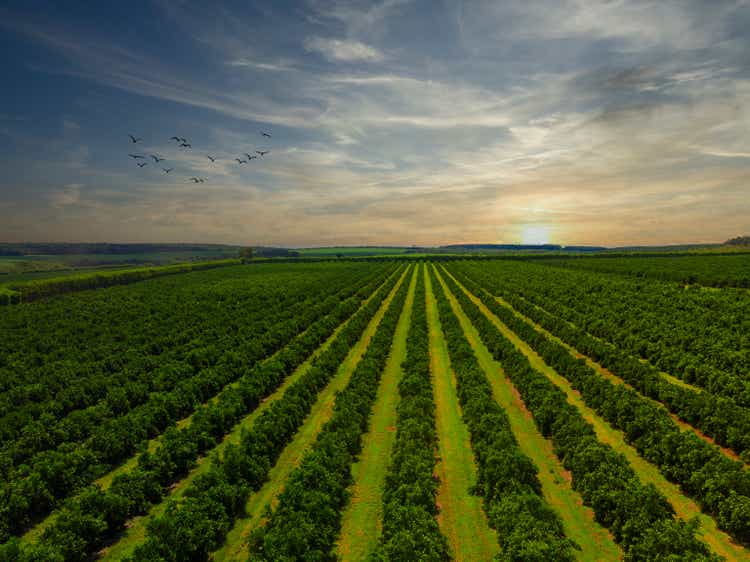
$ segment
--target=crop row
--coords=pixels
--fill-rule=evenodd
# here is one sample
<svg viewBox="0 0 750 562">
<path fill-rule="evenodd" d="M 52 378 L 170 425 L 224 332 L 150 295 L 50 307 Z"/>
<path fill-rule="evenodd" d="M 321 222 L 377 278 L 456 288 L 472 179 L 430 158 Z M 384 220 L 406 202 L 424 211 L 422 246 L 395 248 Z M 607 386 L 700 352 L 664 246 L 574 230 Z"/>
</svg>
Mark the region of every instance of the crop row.
<svg viewBox="0 0 750 562">
<path fill-rule="evenodd" d="M 670 281 L 677 281 L 686 285 L 695 284 L 718 287 L 735 287 L 750 288 L 750 255 L 746 253 L 735 255 L 688 255 L 649 257 L 615 257 L 607 255 L 539 260 L 541 264 L 602 272 L 606 272 L 637 277 L 644 277 Z"/>
<path fill-rule="evenodd" d="M 497 530 L 503 560 L 575 560 L 574 543 L 565 537 L 561 519 L 544 501 L 536 466 L 521 450 L 513 434 L 506 414 L 493 397 L 492 389 L 448 301 L 440 283 L 433 283 L 442 327 L 446 340 L 452 368 L 457 379 L 457 390 L 463 417 L 468 427 L 478 470 L 478 481 L 474 491 L 483 498 L 483 505 L 490 526 Z"/>
<path fill-rule="evenodd" d="M 422 265 L 416 284 L 409 331 L 407 337 L 405 358 L 401 365 L 403 375 L 398 387 L 400 400 L 397 409 L 396 438 L 385 481 L 383 496 L 382 534 L 372 559 L 377 560 L 397 560 L 446 561 L 450 559 L 447 543 L 438 526 L 436 500 L 438 481 L 433 477 L 436 461 L 437 433 L 435 423 L 435 406 L 431 379 L 424 271 Z"/>
<path fill-rule="evenodd" d="M 65 513 L 43 535 L 38 545 L 21 547 L 16 543 L 6 545 L 6 549 L 24 560 L 35 560 L 38 556 L 53 555 L 65 560 L 83 560 L 105 540 L 120 531 L 127 519 L 144 512 L 153 504 L 162 500 L 172 482 L 188 471 L 199 455 L 217 444 L 234 424 L 254 409 L 325 339 L 334 331 L 341 320 L 358 308 L 368 292 L 364 289 L 357 296 L 341 303 L 334 313 L 321 319 L 296 342 L 286 348 L 276 357 L 259 365 L 250 373 L 242 378 L 237 386 L 226 390 L 215 401 L 201 409 L 186 428 L 168 431 L 161 446 L 152 454 L 143 453 L 134 471 L 117 476 L 109 489 L 102 491 L 94 486 L 67 504 Z M 315 393 L 300 382 L 335 370 L 341 359 L 367 323 L 398 278 L 395 274 L 349 319 L 328 348 L 315 359 L 304 377 L 289 388 L 281 401 L 273 404 L 257 421 L 251 432 L 243 435 L 240 446 L 229 446 L 223 459 L 212 467 L 208 473 L 200 476 L 186 494 L 188 498 L 184 504 L 172 504 L 165 517 L 155 520 L 154 529 L 163 529 L 166 522 L 191 513 L 190 508 L 204 499 L 209 484 L 218 480 L 222 489 L 228 486 L 237 501 L 247 493 L 247 484 L 243 482 L 229 484 L 226 479 L 245 468 L 261 482 L 270 465 L 256 450 L 251 453 L 246 449 L 254 438 L 260 444 L 257 428 L 262 427 L 267 431 L 266 440 L 271 441 L 282 431 L 280 403 L 286 400 L 293 406 L 295 390 L 302 396 Z M 192 547 L 177 536 L 174 540 L 182 550 L 176 549 L 176 556 L 187 549 L 200 550 L 211 537 L 191 521 L 175 531 L 183 532 L 194 531 L 199 538 Z M 240 452 L 247 452 L 243 462 Z"/>
<path fill-rule="evenodd" d="M 214 365 L 220 356 L 219 347 L 251 348 L 255 337 L 247 337 L 271 328 L 275 318 L 293 318 L 291 307 L 306 295 L 314 295 L 336 278 L 334 270 L 312 269 L 294 279 L 285 270 L 230 268 L 197 274 L 161 279 L 152 283 L 87 293 L 8 310 L 0 324 L 0 388 L 5 389 L 0 395 L 0 440 L 14 439 L 22 430 L 33 439 L 45 440 L 44 428 L 66 414 L 105 400 L 104 406 L 114 411 L 123 410 L 129 400 L 160 388 L 156 385 L 170 382 L 174 369 L 191 373 L 203 366 Z M 362 275 L 351 269 L 343 272 L 342 278 L 356 278 Z M 98 415 L 96 410 L 75 414 L 84 418 Z M 40 418 L 38 425 L 28 422 Z M 110 397 L 109 389 L 118 389 Z"/>
<path fill-rule="evenodd" d="M 739 406 L 730 398 L 715 395 L 709 392 L 697 392 L 689 388 L 671 383 L 664 378 L 655 367 L 600 339 L 593 337 L 573 324 L 554 316 L 541 307 L 533 304 L 511 292 L 504 289 L 503 283 L 490 276 L 484 276 L 475 270 L 471 271 L 472 278 L 481 280 L 481 285 L 490 291 L 491 295 L 500 295 L 518 311 L 583 354 L 591 358 L 620 377 L 626 382 L 643 394 L 663 404 L 674 414 L 716 440 L 720 444 L 728 447 L 742 455 L 746 462 L 750 459 L 750 410 Z"/>
<path fill-rule="evenodd" d="M 228 384 L 247 373 L 252 373 L 253 364 L 264 355 L 268 355 L 288 342 L 316 319 L 323 309 L 311 308 L 299 310 L 300 317 L 276 326 L 258 341 L 264 345 L 256 348 L 256 356 L 241 356 L 235 352 L 225 352 L 223 359 L 216 367 L 203 369 L 196 375 L 180 381 L 171 391 L 151 394 L 147 402 L 124 415 L 109 421 L 95 430 L 85 443 L 65 445 L 58 450 L 39 453 L 32 464 L 22 465 L 2 485 L 3 504 L 0 508 L 0 528 L 9 534 L 18 534 L 34 519 L 48 512 L 61 499 L 90 482 L 120 461 L 131 455 L 141 443 L 192 411 L 196 405 L 204 402 Z M 331 297 L 324 305 L 329 311 L 335 307 L 337 299 Z"/>
<path fill-rule="evenodd" d="M 614 383 L 602 377 L 582 359 L 576 359 L 559 343 L 549 338 L 484 292 L 477 290 L 478 295 L 487 307 L 507 326 L 533 347 L 535 351 L 579 392 L 588 406 L 617 428 L 623 430 L 626 440 L 647 460 L 655 464 L 668 479 L 679 484 L 686 493 L 697 499 L 703 509 L 715 517 L 718 525 L 740 542 L 750 542 L 750 474 L 741 463 L 728 458 L 716 447 L 702 440 L 691 432 L 683 432 L 665 410 L 649 401 L 624 385 Z M 468 286 L 479 288 L 474 281 L 468 280 Z"/>
<path fill-rule="evenodd" d="M 471 301 L 450 276 L 446 276 L 446 281 L 452 292 L 477 329 L 484 344 L 501 364 L 505 373 L 519 392 L 541 433 L 553 442 L 555 453 L 573 476 L 573 486 L 594 511 L 597 521 L 611 531 L 616 541 L 621 544 L 630 560 L 653 560 L 656 552 L 664 559 L 692 561 L 712 559 L 705 546 L 695 538 L 695 524 L 675 520 L 671 507 L 664 496 L 652 485 L 643 485 L 624 457 L 597 440 L 594 430 L 575 407 L 567 402 L 565 394 L 542 374 L 535 370 L 524 355 L 498 330 L 476 304 Z"/>
<path fill-rule="evenodd" d="M 16 304 L 64 293 L 81 290 L 99 288 L 131 283 L 165 275 L 169 275 L 236 265 L 241 261 L 237 259 L 228 259 L 203 262 L 178 264 L 158 267 L 136 268 L 120 271 L 102 271 L 91 273 L 86 273 L 18 283 L 12 283 L 4 287 L 0 287 L 0 305 Z"/>
<path fill-rule="evenodd" d="M 562 305 L 561 310 L 552 311 L 593 334 L 639 357 L 647 358 L 658 368 L 715 392 L 721 389 L 742 404 L 750 404 L 750 390 L 745 377 L 750 370 L 750 294 L 746 291 L 721 291 L 698 288 L 684 289 L 678 285 L 643 279 L 635 279 L 586 271 L 548 267 L 531 263 L 495 261 L 481 264 L 485 272 L 502 278 L 507 287 L 533 300 L 536 295 L 545 295 L 545 302 L 552 300 Z"/>
<path fill-rule="evenodd" d="M 215 368 L 217 363 L 236 340 L 230 336 L 221 344 L 227 348 L 208 357 L 191 356 L 191 364 L 167 361 L 153 372 L 143 372 L 134 380 L 128 380 L 128 373 L 123 373 L 115 380 L 109 379 L 105 385 L 106 393 L 96 405 L 72 413 L 56 421 L 50 414 L 37 421 L 26 424 L 20 437 L 8 443 L 0 451 L 3 467 L 15 466 L 36 454 L 65 444 L 83 441 L 94 432 L 108 436 L 113 432 L 112 420 L 129 418 L 127 422 L 113 422 L 130 424 L 132 419 L 142 418 L 144 414 L 152 410 L 152 404 L 161 400 L 163 396 L 207 368 Z M 252 338 L 254 346 L 242 349 L 241 356 L 248 366 L 258 359 L 280 348 L 318 316 L 332 309 L 339 299 L 346 298 L 357 290 L 364 280 L 351 279 L 349 284 L 335 283 L 321 283 L 321 289 L 332 295 L 321 300 L 322 295 L 315 295 L 303 301 L 289 302 L 282 300 L 278 307 L 270 307 L 261 320 L 247 327 L 250 331 L 244 336 Z M 110 463 L 117 460 L 113 455 L 103 455 L 104 462 Z M 107 445 L 107 438 L 95 437 L 91 441 Z M 233 369 L 226 374 L 239 376 L 242 371 Z M 127 435 L 131 439 L 138 439 L 139 433 Z M 341 291 L 334 297 L 333 291 Z M 28 464 L 34 466 L 33 458 Z"/>
<path fill-rule="evenodd" d="M 299 559 L 312 560 L 330 559 L 332 549 L 340 531 L 341 511 L 349 500 L 348 486 L 352 483 L 351 466 L 361 449 L 362 435 L 367 429 L 370 414 L 377 392 L 380 378 L 388 357 L 396 328 L 407 296 L 408 283 L 404 282 L 388 308 L 364 355 L 356 367 L 347 386 L 336 398 L 331 418 L 323 427 L 311 449 L 304 457 L 299 467 L 292 472 L 279 499 L 278 505 L 265 526 L 260 528 L 251 545 L 251 559 L 274 561 Z"/>
</svg>

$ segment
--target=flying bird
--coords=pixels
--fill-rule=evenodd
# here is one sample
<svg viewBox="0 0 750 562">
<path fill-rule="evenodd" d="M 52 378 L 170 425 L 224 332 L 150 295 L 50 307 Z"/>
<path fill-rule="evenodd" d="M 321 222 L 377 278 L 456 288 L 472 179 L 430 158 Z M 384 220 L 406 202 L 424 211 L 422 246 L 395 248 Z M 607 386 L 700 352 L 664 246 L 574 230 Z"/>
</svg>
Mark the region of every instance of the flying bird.
<svg viewBox="0 0 750 562">
<path fill-rule="evenodd" d="M 172 168 L 162 168 L 164 172 L 168 174 L 169 173 L 174 169 Z"/>
<path fill-rule="evenodd" d="M 193 183 L 198 183 L 200 182 L 200 178 L 194 177 L 192 177 L 188 180 L 195 182 Z"/>
<path fill-rule="evenodd" d="M 156 155 L 150 154 L 151 158 L 154 159 L 154 163 L 158 163 L 161 161 L 166 160 L 163 158 L 161 158 Z"/>
<path fill-rule="evenodd" d="M 239 159 L 240 158 L 235 158 L 235 159 L 239 164 L 243 164 L 247 163 L 247 161 Z"/>
<path fill-rule="evenodd" d="M 258 155 L 263 156 L 269 152 L 268 150 L 264 151 L 261 151 L 257 150 L 255 151 Z"/>
<path fill-rule="evenodd" d="M 179 136 L 178 142 L 185 143 L 189 142 L 187 140 L 187 139 L 180 137 Z"/>
<path fill-rule="evenodd" d="M 209 155 L 206 155 L 209 160 L 211 160 L 212 163 L 215 162 L 216 158 Z"/>
<path fill-rule="evenodd" d="M 180 137 L 174 136 L 169 138 L 171 139 L 169 140 L 174 140 L 179 143 L 180 142 L 182 142 L 182 139 Z"/>
<path fill-rule="evenodd" d="M 136 137 L 133 135 L 129 134 L 128 136 L 129 136 L 133 144 L 143 140 L 142 138 Z"/>
<path fill-rule="evenodd" d="M 135 154 L 128 154 L 131 158 L 136 159 L 144 159 L 145 157 L 141 155 Z"/>
<path fill-rule="evenodd" d="M 269 133 L 262 131 L 261 130 L 261 135 L 268 138 L 271 138 L 271 135 Z"/>
<path fill-rule="evenodd" d="M 248 155 L 248 158 L 249 160 L 256 159 L 259 157 L 257 155 Z"/>
<path fill-rule="evenodd" d="M 178 146 L 188 148 L 192 148 L 192 145 L 186 142 L 183 142 Z"/>
<path fill-rule="evenodd" d="M 149 164 L 146 162 L 142 162 L 144 163 L 137 163 L 137 166 L 141 168 Z"/>
</svg>

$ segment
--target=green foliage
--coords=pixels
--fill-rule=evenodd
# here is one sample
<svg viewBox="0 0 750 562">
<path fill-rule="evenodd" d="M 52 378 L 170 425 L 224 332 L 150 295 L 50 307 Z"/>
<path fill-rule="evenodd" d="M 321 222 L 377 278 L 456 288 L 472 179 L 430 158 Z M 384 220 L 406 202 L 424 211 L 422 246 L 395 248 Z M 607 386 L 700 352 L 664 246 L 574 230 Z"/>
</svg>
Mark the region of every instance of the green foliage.
<svg viewBox="0 0 750 562">
<path fill-rule="evenodd" d="M 323 427 L 310 451 L 303 459 L 299 467 L 292 472 L 280 497 L 278 506 L 265 526 L 260 529 L 251 548 L 251 559 L 276 561 L 300 559 L 311 560 L 327 560 L 333 558 L 332 550 L 340 529 L 340 512 L 349 498 L 347 488 L 352 482 L 351 466 L 360 450 L 362 434 L 366 431 L 370 412 L 376 395 L 379 380 L 387 359 L 395 330 L 406 298 L 408 283 L 404 282 L 400 287 L 383 317 L 365 353 L 357 365 L 346 388 L 337 395 L 331 419 Z"/>
<path fill-rule="evenodd" d="M 470 431 L 472 447 L 478 468 L 478 481 L 474 491 L 484 499 L 483 506 L 491 526 L 498 531 L 498 539 L 501 547 L 500 560 L 550 560 L 571 561 L 576 559 L 574 552 L 576 545 L 565 536 L 561 520 L 543 499 L 536 466 L 521 450 L 513 434 L 506 414 L 495 400 L 490 386 L 448 301 L 440 283 L 434 281 L 433 286 L 452 367 L 456 375 L 458 395 L 464 419 Z"/>
<path fill-rule="evenodd" d="M 77 291 L 126 284 L 162 276 L 237 265 L 240 261 L 232 259 L 203 262 L 187 263 L 156 267 L 137 268 L 133 269 L 113 271 L 101 271 L 28 281 L 20 283 L 11 283 L 6 287 L 0 287 L 0 304 L 12 304 L 18 302 L 27 302 L 55 295 Z M 3 299 L 3 294 L 14 294 L 20 294 L 20 301 L 9 298 Z"/>
<path fill-rule="evenodd" d="M 435 412 L 429 362 L 429 348 L 424 279 L 424 266 L 420 265 L 420 271 L 416 286 L 407 341 L 406 356 L 401 366 L 404 374 L 399 384 L 400 401 L 397 410 L 396 439 L 386 478 L 383 499 L 383 528 L 378 547 L 372 556 L 373 560 L 406 560 L 441 561 L 450 559 L 447 543 L 435 518 L 437 514 L 436 501 L 438 482 L 433 476 L 436 462 L 437 433 L 435 426 Z"/>
<path fill-rule="evenodd" d="M 447 283 L 478 330 L 483 341 L 492 354 L 503 366 L 505 372 L 519 392 L 526 406 L 530 410 L 541 433 L 552 440 L 557 455 L 573 476 L 573 486 L 593 510 L 597 521 L 612 532 L 616 541 L 621 544 L 629 560 L 641 560 L 642 551 L 636 547 L 648 537 L 653 538 L 652 529 L 656 526 L 683 540 L 662 545 L 669 560 L 697 561 L 713 559 L 704 545 L 695 538 L 693 530 L 674 518 L 672 510 L 666 499 L 655 487 L 642 485 L 624 457 L 598 441 L 590 424 L 584 420 L 576 408 L 567 402 L 565 394 L 543 375 L 531 367 L 527 358 L 509 342 L 472 301 L 461 290 L 450 277 L 446 277 Z M 566 350 L 547 353 L 546 343 L 539 340 L 510 317 L 518 318 L 503 307 L 491 309 L 505 322 L 557 369 L 565 358 L 572 358 Z M 603 393 L 601 397 L 607 404 L 616 404 L 619 397 L 615 394 Z M 586 367 L 581 362 L 572 359 L 577 366 Z M 560 374 L 567 376 L 567 371 L 562 368 Z"/>
<path fill-rule="evenodd" d="M 13 461 L 4 464 L 8 473 L 0 489 L 6 501 L 0 512 L 0 522 L 5 533 L 19 533 L 28 522 L 49 510 L 60 499 L 89 482 L 117 461 L 133 453 L 140 442 L 162 430 L 216 393 L 229 382 L 239 378 L 239 384 L 222 392 L 216 402 L 198 412 L 192 424 L 183 432 L 169 431 L 165 437 L 161 455 L 142 455 L 140 466 L 154 473 L 157 483 L 163 485 L 185 471 L 201 451 L 211 446 L 243 415 L 258 404 L 264 395 L 272 390 L 294 366 L 302 361 L 342 319 L 353 312 L 361 298 L 369 294 L 387 270 L 377 267 L 353 284 L 354 277 L 344 278 L 333 284 L 327 273 L 316 280 L 320 284 L 309 301 L 300 300 L 301 292 L 289 291 L 294 285 L 288 284 L 280 290 L 290 292 L 290 300 L 278 299 L 279 322 L 274 325 L 274 316 L 246 309 L 258 321 L 256 337 L 251 337 L 252 331 L 247 331 L 236 339 L 223 336 L 227 351 L 221 355 L 207 352 L 208 347 L 189 348 L 185 361 L 191 365 L 186 371 L 166 365 L 152 379 L 157 391 L 143 394 L 149 399 L 141 405 L 104 423 L 97 419 L 87 440 L 74 447 L 63 445 L 57 450 L 40 452 L 16 470 L 11 469 Z M 297 334 L 301 334 L 271 362 L 258 365 L 253 363 L 291 341 Z M 319 290 L 327 284 L 328 290 L 340 292 L 320 302 Z M 302 280 L 297 290 L 304 292 L 312 287 L 309 280 Z M 17 443 L 11 442 L 4 449 L 3 454 L 24 449 L 10 449 Z M 78 428 L 69 438 L 81 437 L 84 433 Z M 112 488 L 128 488 L 116 480 Z M 223 322 L 220 327 L 225 331 L 230 324 Z M 346 298 L 358 291 L 363 292 L 356 297 Z M 321 319 L 319 314 L 334 311 Z"/>
<path fill-rule="evenodd" d="M 552 340 L 515 315 L 484 292 L 480 292 L 481 297 L 487 307 L 529 344 L 580 392 L 586 404 L 617 428 L 623 431 L 626 439 L 645 459 L 655 464 L 669 480 L 678 483 L 685 492 L 698 500 L 703 509 L 714 516 L 719 527 L 742 543 L 750 543 L 750 517 L 740 515 L 750 504 L 750 474 L 741 463 L 730 459 L 715 447 L 690 432 L 684 432 L 662 407 L 647 400 L 632 389 L 612 382 L 602 377 L 582 360 L 576 359 L 559 343 Z M 716 402 L 715 412 L 719 411 L 721 402 Z M 487 286 L 495 287 L 490 279 Z M 731 424 L 731 420 L 725 420 L 725 425 Z M 474 281 L 469 281 L 470 285 L 477 286 Z M 746 415 L 737 421 L 747 420 Z"/>
<path fill-rule="evenodd" d="M 539 264 L 550 266 L 610 273 L 638 278 L 647 278 L 666 281 L 674 281 L 687 285 L 697 284 L 714 287 L 727 287 L 750 288 L 750 252 L 733 255 L 696 255 L 686 254 L 674 256 L 642 257 L 621 257 L 604 254 L 594 257 L 574 257 L 538 260 Z"/>
</svg>

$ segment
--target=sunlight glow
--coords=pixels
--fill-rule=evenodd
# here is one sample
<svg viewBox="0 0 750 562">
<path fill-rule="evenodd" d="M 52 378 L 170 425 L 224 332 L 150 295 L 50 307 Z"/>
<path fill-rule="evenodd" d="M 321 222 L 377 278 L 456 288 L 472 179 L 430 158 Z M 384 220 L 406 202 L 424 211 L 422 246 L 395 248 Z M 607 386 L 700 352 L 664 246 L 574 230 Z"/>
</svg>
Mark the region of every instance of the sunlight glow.
<svg viewBox="0 0 750 562">
<path fill-rule="evenodd" d="M 526 224 L 521 226 L 520 232 L 521 242 L 522 244 L 533 245 L 546 244 L 550 243 L 551 235 L 553 230 L 551 226 L 543 224 Z"/>
</svg>

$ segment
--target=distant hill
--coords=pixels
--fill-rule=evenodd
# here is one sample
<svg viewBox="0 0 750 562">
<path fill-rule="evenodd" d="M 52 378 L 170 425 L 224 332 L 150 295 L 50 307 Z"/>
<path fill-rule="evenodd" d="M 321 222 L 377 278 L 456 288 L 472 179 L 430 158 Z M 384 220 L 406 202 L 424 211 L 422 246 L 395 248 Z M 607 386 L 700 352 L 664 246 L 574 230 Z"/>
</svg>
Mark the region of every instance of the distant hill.
<svg viewBox="0 0 750 562">
<path fill-rule="evenodd" d="M 750 236 L 740 236 L 726 241 L 724 245 L 739 246 L 750 246 Z"/>
<path fill-rule="evenodd" d="M 109 255 L 158 253 L 173 252 L 212 252 L 223 253 L 237 248 L 233 246 L 218 244 L 173 244 L 127 243 L 0 243 L 0 256 L 56 255 L 102 254 Z"/>
<path fill-rule="evenodd" d="M 568 251 L 590 252 L 606 250 L 606 247 L 596 246 L 565 246 L 554 244 L 531 245 L 527 244 L 454 244 L 448 245 L 440 246 L 440 250 L 456 251 L 459 252 L 465 251 L 469 252 L 488 251 Z"/>
</svg>

